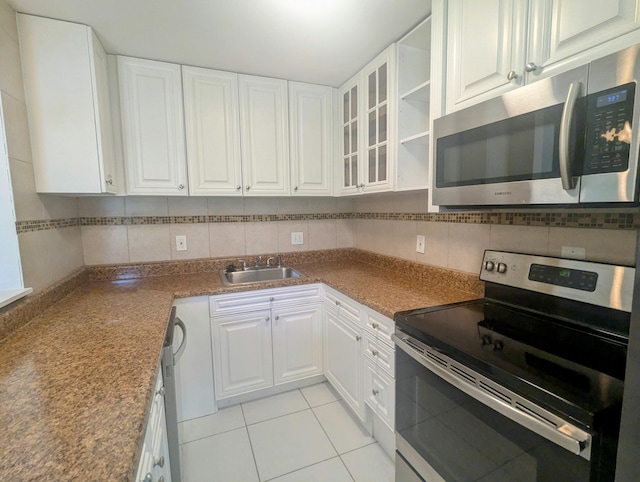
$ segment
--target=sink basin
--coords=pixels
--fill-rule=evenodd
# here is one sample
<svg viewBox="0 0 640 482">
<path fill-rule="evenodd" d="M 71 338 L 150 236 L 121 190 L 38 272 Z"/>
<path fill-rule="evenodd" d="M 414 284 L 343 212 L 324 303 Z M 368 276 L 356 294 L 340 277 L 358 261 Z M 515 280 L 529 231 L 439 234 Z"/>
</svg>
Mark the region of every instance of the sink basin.
<svg viewBox="0 0 640 482">
<path fill-rule="evenodd" d="M 232 285 L 254 283 L 290 279 L 302 277 L 301 274 L 289 267 L 263 267 L 259 268 L 253 268 L 243 271 L 226 272 L 225 270 L 220 270 L 220 277 L 224 285 Z"/>
</svg>

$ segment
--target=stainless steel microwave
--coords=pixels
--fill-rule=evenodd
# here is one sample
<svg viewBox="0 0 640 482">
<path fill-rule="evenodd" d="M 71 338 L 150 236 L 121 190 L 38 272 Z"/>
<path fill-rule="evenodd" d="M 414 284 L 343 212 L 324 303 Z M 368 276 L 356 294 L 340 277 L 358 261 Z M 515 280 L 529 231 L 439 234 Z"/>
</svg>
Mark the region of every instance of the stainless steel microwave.
<svg viewBox="0 0 640 482">
<path fill-rule="evenodd" d="M 640 88 L 636 85 L 640 75 L 640 46 L 635 46 L 559 75 L 541 80 L 498 97 L 434 120 L 434 140 L 433 200 L 436 205 L 457 207 L 486 206 L 605 204 L 638 202 L 638 121 Z"/>
</svg>

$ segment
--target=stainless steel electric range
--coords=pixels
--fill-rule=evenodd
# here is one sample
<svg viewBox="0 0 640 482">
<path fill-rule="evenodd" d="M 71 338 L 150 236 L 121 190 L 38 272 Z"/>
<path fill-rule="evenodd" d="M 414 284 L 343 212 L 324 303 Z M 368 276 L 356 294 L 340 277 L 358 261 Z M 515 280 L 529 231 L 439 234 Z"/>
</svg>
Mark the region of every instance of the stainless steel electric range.
<svg viewBox="0 0 640 482">
<path fill-rule="evenodd" d="M 397 437 L 396 480 L 511 482 L 546 481 L 608 481 L 614 479 L 635 268 L 590 262 L 487 250 L 484 255 L 480 276 L 486 283 L 484 299 L 396 314 L 396 431 Z"/>
</svg>

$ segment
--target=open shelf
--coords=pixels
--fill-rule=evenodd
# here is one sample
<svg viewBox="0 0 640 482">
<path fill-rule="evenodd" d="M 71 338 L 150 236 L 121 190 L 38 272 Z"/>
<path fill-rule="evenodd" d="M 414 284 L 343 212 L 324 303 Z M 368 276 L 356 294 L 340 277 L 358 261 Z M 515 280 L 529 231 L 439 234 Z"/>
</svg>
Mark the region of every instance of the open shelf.
<svg viewBox="0 0 640 482">
<path fill-rule="evenodd" d="M 425 131 L 420 133 L 403 138 L 400 142 L 404 145 L 411 143 L 418 143 L 428 145 L 429 139 L 430 131 Z"/>
<path fill-rule="evenodd" d="M 430 89 L 431 81 L 427 80 L 413 88 L 407 92 L 401 95 L 401 100 L 406 101 L 415 101 L 428 102 L 430 99 Z"/>
</svg>

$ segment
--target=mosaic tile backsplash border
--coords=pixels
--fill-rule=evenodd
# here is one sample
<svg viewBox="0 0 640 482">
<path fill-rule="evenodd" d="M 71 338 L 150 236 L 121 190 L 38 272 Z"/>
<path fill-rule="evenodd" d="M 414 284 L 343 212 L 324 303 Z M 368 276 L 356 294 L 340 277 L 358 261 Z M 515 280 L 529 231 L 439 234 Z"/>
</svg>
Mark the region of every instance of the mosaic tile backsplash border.
<svg viewBox="0 0 640 482">
<path fill-rule="evenodd" d="M 640 213 L 598 212 L 450 212 L 446 213 L 348 213 L 294 214 L 229 215 L 161 216 L 126 216 L 104 217 L 85 217 L 49 220 L 21 221 L 15 223 L 18 234 L 77 226 L 101 226 L 224 223 L 303 221 L 358 219 L 394 221 L 442 222 L 453 223 L 487 224 L 560 227 L 614 229 L 640 229 Z"/>
</svg>

